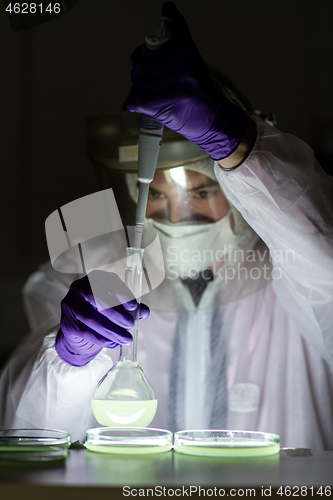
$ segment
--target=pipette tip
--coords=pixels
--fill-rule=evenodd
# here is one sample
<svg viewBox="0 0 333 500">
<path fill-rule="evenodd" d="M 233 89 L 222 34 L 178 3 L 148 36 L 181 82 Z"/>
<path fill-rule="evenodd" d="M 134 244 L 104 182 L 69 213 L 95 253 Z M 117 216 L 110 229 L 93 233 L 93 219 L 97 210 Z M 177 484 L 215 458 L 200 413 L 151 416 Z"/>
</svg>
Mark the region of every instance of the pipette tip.
<svg viewBox="0 0 333 500">
<path fill-rule="evenodd" d="M 134 240 L 133 247 L 136 248 L 140 249 L 142 245 L 143 226 L 143 224 L 139 224 L 141 223 L 135 225 L 134 238 Z"/>
</svg>

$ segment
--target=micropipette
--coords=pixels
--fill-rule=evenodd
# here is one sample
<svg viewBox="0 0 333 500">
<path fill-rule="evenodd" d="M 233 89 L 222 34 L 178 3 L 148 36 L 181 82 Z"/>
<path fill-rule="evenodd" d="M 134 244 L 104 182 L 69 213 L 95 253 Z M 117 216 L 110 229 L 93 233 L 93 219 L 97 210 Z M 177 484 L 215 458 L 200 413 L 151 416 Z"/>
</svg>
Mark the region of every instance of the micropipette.
<svg viewBox="0 0 333 500">
<path fill-rule="evenodd" d="M 134 238 L 133 248 L 141 248 L 144 223 L 150 183 L 153 179 L 155 173 L 162 137 L 164 126 L 154 118 L 146 115 L 142 115 L 140 128 L 138 156 L 138 179 L 139 187 L 138 200 L 136 212 Z M 151 50 L 158 50 L 164 46 L 171 38 L 170 25 L 171 19 L 164 17 L 159 17 L 160 26 L 153 36 L 147 36 L 145 39 L 146 46 Z"/>
<path fill-rule="evenodd" d="M 121 346 L 119 360 L 98 383 L 92 399 L 92 406 L 95 417 L 101 425 L 130 427 L 137 425 L 141 427 L 148 426 L 155 414 L 157 407 L 157 400 L 153 390 L 137 362 L 136 356 L 137 352 L 138 318 L 136 318 L 134 327 L 132 331 L 133 343 L 126 346 Z M 138 169 L 139 192 L 135 223 L 134 246 L 126 249 L 128 255 L 125 282 L 139 302 L 141 298 L 143 250 L 141 247 L 143 230 L 150 183 L 154 177 L 163 131 L 163 125 L 153 118 L 142 114 L 139 138 Z M 148 48 L 152 50 L 159 50 L 170 38 L 170 32 L 168 28 L 169 18 L 159 18 L 161 24 L 154 37 L 146 37 L 145 41 Z"/>
</svg>

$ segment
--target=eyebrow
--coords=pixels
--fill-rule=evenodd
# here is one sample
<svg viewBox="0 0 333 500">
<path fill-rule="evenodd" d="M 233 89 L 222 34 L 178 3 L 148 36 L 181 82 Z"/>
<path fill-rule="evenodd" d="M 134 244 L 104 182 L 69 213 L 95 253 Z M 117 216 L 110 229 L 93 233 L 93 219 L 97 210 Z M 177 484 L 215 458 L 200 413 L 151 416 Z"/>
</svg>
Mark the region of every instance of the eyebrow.
<svg viewBox="0 0 333 500">
<path fill-rule="evenodd" d="M 201 190 L 199 189 L 207 188 L 215 186 L 219 187 L 219 183 L 218 182 L 213 180 L 214 179 L 209 179 L 208 181 L 204 182 L 198 186 L 196 187 L 194 187 L 186 191 L 188 193 L 192 193 L 190 192 Z"/>
<path fill-rule="evenodd" d="M 205 182 L 201 183 L 200 185 L 187 190 L 186 189 L 186 193 L 191 193 L 195 191 L 197 191 L 204 188 L 208 188 L 216 186 L 216 187 L 220 187 L 219 183 L 218 182 L 213 180 L 214 179 L 210 179 Z M 157 193 L 164 194 L 163 192 L 156 189 L 152 187 L 150 187 L 149 190 Z"/>
</svg>

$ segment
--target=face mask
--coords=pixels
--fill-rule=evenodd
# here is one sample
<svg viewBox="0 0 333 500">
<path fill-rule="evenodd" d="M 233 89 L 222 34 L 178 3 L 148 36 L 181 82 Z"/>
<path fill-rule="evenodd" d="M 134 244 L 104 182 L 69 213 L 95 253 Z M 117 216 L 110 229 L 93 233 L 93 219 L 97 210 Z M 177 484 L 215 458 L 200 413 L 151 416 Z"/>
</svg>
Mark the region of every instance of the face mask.
<svg viewBox="0 0 333 500">
<path fill-rule="evenodd" d="M 230 262 L 236 254 L 234 250 L 245 248 L 246 250 L 254 244 L 258 237 L 254 231 L 248 226 L 242 228 L 241 234 L 238 235 L 233 232 L 230 225 L 230 218 L 232 211 L 231 209 L 226 216 L 216 222 L 207 224 L 190 223 L 180 223 L 170 224 L 160 223 L 150 219 L 146 219 L 146 225 L 155 228 L 158 233 L 163 253 L 167 276 L 171 277 L 176 280 L 177 277 L 184 278 L 196 278 L 200 272 L 205 269 L 210 268 L 213 264 L 221 266 L 228 260 Z M 237 259 L 241 258 L 241 252 L 237 252 Z"/>
</svg>

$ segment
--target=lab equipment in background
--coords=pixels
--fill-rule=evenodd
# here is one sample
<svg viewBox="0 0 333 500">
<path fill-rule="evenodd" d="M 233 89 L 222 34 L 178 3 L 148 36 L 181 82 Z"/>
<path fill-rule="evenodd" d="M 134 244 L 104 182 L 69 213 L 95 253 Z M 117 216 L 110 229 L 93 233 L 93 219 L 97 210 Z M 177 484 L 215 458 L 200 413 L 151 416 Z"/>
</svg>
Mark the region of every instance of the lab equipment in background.
<svg viewBox="0 0 333 500">
<path fill-rule="evenodd" d="M 135 248 L 141 248 L 144 223 L 148 197 L 149 185 L 154 176 L 158 159 L 163 132 L 164 125 L 154 118 L 142 114 L 140 127 L 138 157 L 138 178 L 139 188 L 135 222 L 134 245 Z M 170 24 L 171 19 L 164 17 L 159 17 L 160 26 L 153 36 L 147 36 L 144 41 L 148 49 L 155 51 L 161 49 L 171 38 Z"/>
<path fill-rule="evenodd" d="M 157 407 L 157 400 L 151 386 L 137 361 L 137 341 L 139 321 L 137 317 L 134 327 L 131 331 L 133 343 L 121 346 L 119 360 L 102 379 L 97 386 L 92 399 L 92 407 L 95 417 L 100 424 L 112 427 L 147 427 L 154 417 Z M 143 265 L 143 249 L 128 247 L 127 252 L 127 267 L 125 277 L 125 283 L 133 293 L 139 303 L 141 298 Z"/>
</svg>

